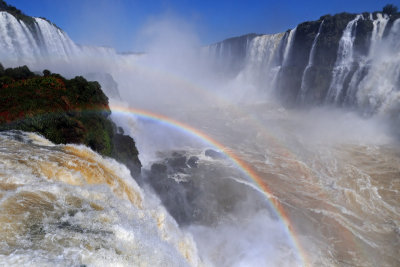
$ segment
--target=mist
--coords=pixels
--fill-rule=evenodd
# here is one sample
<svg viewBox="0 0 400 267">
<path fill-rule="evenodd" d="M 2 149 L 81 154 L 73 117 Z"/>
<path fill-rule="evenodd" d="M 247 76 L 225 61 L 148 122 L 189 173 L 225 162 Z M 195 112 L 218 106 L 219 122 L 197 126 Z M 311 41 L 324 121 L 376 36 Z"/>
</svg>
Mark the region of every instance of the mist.
<svg viewBox="0 0 400 267">
<path fill-rule="evenodd" d="M 133 136 L 137 142 L 140 153 L 140 158 L 145 168 L 142 174 L 149 185 L 148 190 L 156 192 L 168 210 L 183 228 L 192 234 L 197 245 L 201 256 L 207 263 L 217 266 L 243 266 L 251 264 L 293 266 L 301 261 L 292 242 L 280 220 L 264 195 L 253 188 L 235 180 L 252 182 L 235 167 L 229 158 L 214 159 L 204 154 L 207 149 L 218 151 L 213 145 L 170 125 L 144 118 L 120 114 L 116 112 L 112 117 L 125 131 Z M 125 105 L 165 115 L 202 131 L 226 146 L 234 148 L 233 142 L 253 133 L 249 128 L 244 132 L 238 132 L 228 125 L 251 115 L 251 109 L 241 110 L 239 105 L 248 105 L 252 100 L 265 103 L 271 101 L 263 91 L 255 88 L 254 83 L 247 83 L 248 77 L 229 80 L 215 67 L 214 59 L 206 54 L 206 47 L 201 47 L 194 31 L 181 20 L 167 16 L 151 22 L 142 30 L 142 36 L 148 40 L 146 54 L 138 56 L 110 71 L 117 83 L 121 99 L 111 100 L 111 105 Z M 158 173 L 153 164 L 160 164 L 167 167 L 166 173 Z M 191 156 L 198 159 L 196 167 L 190 167 L 186 164 Z M 156 190 L 165 184 L 174 190 Z M 182 167 L 177 163 L 179 159 L 183 159 Z"/>
<path fill-rule="evenodd" d="M 171 123 L 144 116 L 122 113 L 115 108 L 111 118 L 136 140 L 143 166 L 144 190 L 156 195 L 181 228 L 192 235 L 202 259 L 206 264 L 217 266 L 302 266 L 302 256 L 294 242 L 300 242 L 307 250 L 309 261 L 315 265 L 326 265 L 333 253 L 347 256 L 347 250 L 331 242 L 332 236 L 340 241 L 350 232 L 365 243 L 369 240 L 361 223 L 364 211 L 360 203 L 371 208 L 371 199 L 387 207 L 386 201 L 371 193 L 364 193 L 364 187 L 373 192 L 378 192 L 372 173 L 364 162 L 376 157 L 381 152 L 390 154 L 396 143 L 385 109 L 396 110 L 398 103 L 398 92 L 390 91 L 394 104 L 380 105 L 384 100 L 374 102 L 388 92 L 383 90 L 373 91 L 382 77 L 369 76 L 360 86 L 366 90 L 358 92 L 360 105 L 368 108 L 360 109 L 322 104 L 306 108 L 289 106 L 281 101 L 274 85 L 281 67 L 278 63 L 284 61 L 279 51 L 285 48 L 288 33 L 261 37 L 251 43 L 256 60 L 259 46 L 269 44 L 259 53 L 272 54 L 262 63 L 246 58 L 241 69 L 220 68 L 228 62 L 236 67 L 237 62 L 215 57 L 222 54 L 220 46 L 201 46 L 195 26 L 171 14 L 151 18 L 134 39 L 142 42 L 145 54 L 118 54 L 114 49 L 71 45 L 71 54 L 51 57 L 25 63 L 34 70 L 49 69 L 69 77 L 77 75 L 108 74 L 116 84 L 117 95 L 112 95 L 105 82 L 100 82 L 109 98 L 111 107 L 130 107 L 165 116 L 204 133 L 214 144 L 201 137 L 198 133 L 185 130 Z M 263 192 L 248 173 L 233 159 L 225 155 L 226 150 L 247 164 L 262 178 L 273 194 Z M 287 211 L 293 233 L 284 223 L 272 201 L 272 197 Z M 391 51 L 389 48 L 370 60 L 378 61 L 376 69 L 384 66 Z M 383 112 L 369 113 L 371 101 Z M 384 80 L 394 83 L 390 72 Z M 394 161 L 389 159 L 384 163 L 391 167 Z M 107 33 L 113 32 L 112 25 L 108 25 Z M 379 95 L 373 98 L 368 90 Z M 101 30 L 92 36 L 104 34 Z"/>
<path fill-rule="evenodd" d="M 326 150 L 347 145 L 366 146 L 387 145 L 393 142 L 387 123 L 378 116 L 364 117 L 355 110 L 338 109 L 330 106 L 305 110 L 289 109 L 279 103 L 273 90 L 266 90 L 261 87 L 263 80 L 257 80 L 258 75 L 249 75 L 249 69 L 232 78 L 216 67 L 215 59 L 207 55 L 205 47 L 200 47 L 195 33 L 180 20 L 164 17 L 151 23 L 144 28 L 143 34 L 148 37 L 147 53 L 133 59 L 117 71 L 111 70 L 112 75 L 118 82 L 121 98 L 126 105 L 162 114 L 201 130 L 248 161 L 253 163 L 263 159 L 273 166 L 284 165 L 279 169 L 288 180 L 298 176 L 309 177 L 306 170 L 299 171 L 296 164 L 311 164 L 312 160 L 324 161 Z M 184 229 L 191 233 L 205 262 L 218 266 L 238 266 L 259 265 L 286 266 L 301 265 L 300 257 L 281 221 L 265 196 L 259 192 L 234 180 L 253 182 L 243 174 L 227 159 L 215 159 L 205 156 L 205 149 L 216 149 L 211 145 L 170 126 L 138 118 L 129 125 L 124 124 L 118 114 L 114 118 L 121 123 L 126 131 L 136 138 L 145 168 L 144 177 L 153 188 L 159 186 L 155 180 L 169 179 L 168 186 L 174 185 L 174 190 L 170 192 L 156 191 L 163 203 Z M 291 218 L 304 244 L 313 244 L 324 238 L 305 226 L 304 213 L 293 211 Z M 173 164 L 175 158 L 182 157 L 187 161 L 193 155 L 199 159 L 196 170 L 184 164 L 181 170 Z M 324 253 L 320 252 L 310 257 L 313 264 L 326 264 Z M 151 170 L 154 163 L 166 165 L 167 172 L 161 175 Z M 282 153 L 282 144 L 292 155 L 293 159 L 285 159 Z M 288 198 L 291 204 L 301 200 L 283 194 L 283 199 Z M 203 216 L 191 218 L 187 211 L 195 211 Z M 268 170 L 266 180 L 275 175 L 273 170 Z M 318 158 L 309 157 L 317 152 Z M 192 183 L 196 186 L 185 186 Z"/>
</svg>

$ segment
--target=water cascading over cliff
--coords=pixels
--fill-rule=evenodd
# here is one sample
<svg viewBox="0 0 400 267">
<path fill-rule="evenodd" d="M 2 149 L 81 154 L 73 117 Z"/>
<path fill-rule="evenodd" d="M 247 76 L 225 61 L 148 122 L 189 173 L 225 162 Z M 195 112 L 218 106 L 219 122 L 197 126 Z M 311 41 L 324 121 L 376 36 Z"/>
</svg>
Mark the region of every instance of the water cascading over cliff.
<svg viewBox="0 0 400 267">
<path fill-rule="evenodd" d="M 146 185 L 157 193 L 161 202 L 153 201 L 151 195 L 136 186 L 124 167 L 109 159 L 102 158 L 85 147 L 72 145 L 55 146 L 33 134 L 9 132 L 1 134 L 0 164 L 5 164 L 0 195 L 4 200 L 3 211 L 4 229 L 1 261 L 17 264 L 32 262 L 37 265 L 56 263 L 68 265 L 86 264 L 90 266 L 120 263 L 124 265 L 140 264 L 154 266 L 161 262 L 172 266 L 199 263 L 195 246 L 185 231 L 191 233 L 201 259 L 213 266 L 397 266 L 399 242 L 399 152 L 397 144 L 385 133 L 385 124 L 375 118 L 366 120 L 340 110 L 322 108 L 308 111 L 286 109 L 277 102 L 269 103 L 260 92 L 276 93 L 285 103 L 307 105 L 348 105 L 373 113 L 386 112 L 397 105 L 399 22 L 396 17 L 376 13 L 372 14 L 324 16 L 318 21 L 302 23 L 290 31 L 271 35 L 252 34 L 235 38 L 201 49 L 202 58 L 208 56 L 214 61 L 203 69 L 199 67 L 203 62 L 186 45 L 185 39 L 175 31 L 165 33 L 165 28 L 159 27 L 166 39 L 157 40 L 156 49 L 143 56 L 118 55 L 113 49 L 79 46 L 72 42 L 64 32 L 44 19 L 32 18 L 31 23 L 13 18 L 10 14 L 2 12 L 0 61 L 7 67 L 23 64 L 40 69 L 80 74 L 89 73 L 95 79 L 104 79 L 110 87 L 119 86 L 119 94 L 126 103 L 117 103 L 112 115 L 125 132 L 135 137 L 143 160 L 143 173 Z M 257 90 L 256 98 L 244 103 L 230 102 L 234 90 L 248 91 L 247 83 Z M 143 208 L 135 204 L 137 199 L 143 199 Z M 110 76 L 96 73 L 104 68 Z M 225 86 L 227 94 L 217 92 Z M 20 233 L 17 241 L 13 233 Z M 166 213 L 161 203 L 175 220 Z"/>
<path fill-rule="evenodd" d="M 397 108 L 398 89 L 400 82 L 399 49 L 400 21 L 397 17 L 379 13 L 367 13 L 356 15 L 343 13 L 333 16 L 325 16 L 316 21 L 302 23 L 295 28 L 284 33 L 268 35 L 253 34 L 232 38 L 207 47 L 207 53 L 214 61 L 214 67 L 228 78 L 245 79 L 266 91 L 276 93 L 285 103 L 306 105 L 323 104 L 331 104 L 358 108 L 367 113 L 384 113 Z M 79 46 L 70 39 L 67 34 L 53 24 L 42 18 L 33 18 L 27 23 L 6 12 L 0 12 L 0 43 L 2 63 L 8 66 L 27 64 L 39 67 L 41 62 L 57 64 L 87 58 L 127 60 L 110 48 Z"/>
<path fill-rule="evenodd" d="M 54 25 L 43 19 L 39 18 L 32 18 L 29 24 L 21 20 L 19 20 L 7 12 L 0 12 L 0 24 L 1 40 L 0 45 L 2 52 L 3 50 L 2 57 L 3 64 L 11 63 L 16 64 L 29 62 L 50 58 L 48 57 L 57 55 L 59 58 L 68 59 L 69 55 L 78 53 L 80 49 L 79 47 L 75 45 L 65 33 Z"/>
<path fill-rule="evenodd" d="M 0 133 L 0 238 L 0 263 L 7 265 L 20 265 L 41 266 L 58 265 L 79 266 L 83 265 L 98 266 L 112 265 L 119 266 L 160 266 L 165 264 L 178 266 L 197 266 L 199 262 L 195 245 L 190 236 L 182 232 L 174 221 L 152 196 L 145 193 L 131 177 L 127 168 L 113 160 L 104 158 L 86 147 L 74 145 L 55 145 L 37 134 L 12 131 Z"/>
<path fill-rule="evenodd" d="M 254 73 L 263 73 L 255 77 L 265 90 L 273 91 L 284 102 L 291 105 L 318 105 L 323 104 L 341 106 L 349 106 L 370 114 L 387 112 L 398 107 L 398 98 L 400 83 L 400 21 L 397 14 L 390 16 L 386 14 L 376 13 L 367 13 L 356 15 L 344 13 L 333 16 L 328 15 L 322 17 L 317 21 L 305 22 L 283 34 L 263 35 L 247 35 L 226 40 L 208 47 L 212 55 L 216 55 L 217 64 L 225 66 L 232 76 L 240 77 L 251 69 L 254 77 Z M 229 69 L 230 64 L 235 67 Z"/>
<path fill-rule="evenodd" d="M 104 64 L 105 58 L 109 61 L 116 58 L 121 59 L 114 49 L 105 47 L 93 46 L 85 46 L 79 45 L 72 41 L 68 35 L 54 24 L 47 20 L 42 18 L 30 17 L 24 15 L 24 19 L 18 19 L 13 15 L 5 11 L 0 11 L 0 53 L 1 63 L 7 67 L 15 67 L 23 65 L 27 65 L 32 69 L 37 69 L 52 68 L 52 71 L 62 71 L 71 76 L 80 75 L 93 72 L 93 64 L 100 66 Z M 66 72 L 64 67 L 68 64 L 74 64 L 76 69 L 72 68 Z M 90 57 L 92 62 L 88 63 Z"/>
</svg>

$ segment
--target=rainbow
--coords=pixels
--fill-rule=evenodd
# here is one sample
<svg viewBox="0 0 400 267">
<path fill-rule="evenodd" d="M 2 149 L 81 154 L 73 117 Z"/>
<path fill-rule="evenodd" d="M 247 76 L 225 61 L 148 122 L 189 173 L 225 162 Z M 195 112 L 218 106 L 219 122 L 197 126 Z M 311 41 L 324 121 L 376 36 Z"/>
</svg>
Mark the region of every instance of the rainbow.
<svg viewBox="0 0 400 267">
<path fill-rule="evenodd" d="M 226 155 L 246 176 L 253 180 L 266 197 L 284 224 L 287 232 L 299 254 L 300 259 L 304 266 L 311 266 L 306 253 L 303 249 L 296 233 L 292 226 L 288 216 L 283 207 L 277 199 L 273 197 L 273 193 L 262 179 L 250 165 L 242 160 L 236 155 L 222 144 L 220 143 L 203 132 L 189 125 L 173 119 L 164 115 L 144 110 L 134 108 L 115 105 L 109 105 L 112 112 L 132 115 L 161 122 L 173 127 L 190 135 L 197 137 L 216 148 Z"/>
</svg>

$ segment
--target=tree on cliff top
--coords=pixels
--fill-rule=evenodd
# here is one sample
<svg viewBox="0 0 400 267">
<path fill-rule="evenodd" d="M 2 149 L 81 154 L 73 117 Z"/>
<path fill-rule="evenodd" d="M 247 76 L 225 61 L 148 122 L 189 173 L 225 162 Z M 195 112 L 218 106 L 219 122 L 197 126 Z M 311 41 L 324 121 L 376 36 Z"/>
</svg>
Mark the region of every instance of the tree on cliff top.
<svg viewBox="0 0 400 267">
<path fill-rule="evenodd" d="M 383 8 L 383 13 L 390 15 L 394 14 L 398 12 L 398 7 L 392 4 L 388 4 L 384 7 Z"/>
</svg>

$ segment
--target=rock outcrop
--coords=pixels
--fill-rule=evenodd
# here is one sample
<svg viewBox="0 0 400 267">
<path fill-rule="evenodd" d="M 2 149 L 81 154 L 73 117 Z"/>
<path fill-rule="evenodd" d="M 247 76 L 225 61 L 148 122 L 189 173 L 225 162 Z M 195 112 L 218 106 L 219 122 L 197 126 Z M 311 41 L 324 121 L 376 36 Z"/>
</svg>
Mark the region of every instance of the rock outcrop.
<svg viewBox="0 0 400 267">
<path fill-rule="evenodd" d="M 58 74 L 53 74 L 47 70 L 43 71 L 43 76 L 35 74 L 25 66 L 5 69 L 0 64 L 0 130 L 17 130 L 37 132 L 56 144 L 64 144 L 68 143 L 83 144 L 105 156 L 112 157 L 127 165 L 135 178 L 139 176 L 141 166 L 134 140 L 130 137 L 118 132 L 115 124 L 108 118 L 111 113 L 108 104 L 108 98 L 102 91 L 98 82 L 90 82 L 79 76 L 69 80 Z"/>
</svg>

